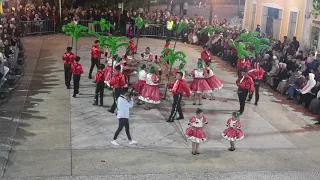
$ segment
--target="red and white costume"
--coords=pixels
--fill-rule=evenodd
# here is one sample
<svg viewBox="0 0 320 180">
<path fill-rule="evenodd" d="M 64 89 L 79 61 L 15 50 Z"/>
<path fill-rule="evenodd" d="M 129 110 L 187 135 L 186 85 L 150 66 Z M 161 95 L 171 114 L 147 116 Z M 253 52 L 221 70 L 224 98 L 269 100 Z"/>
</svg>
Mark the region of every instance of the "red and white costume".
<svg viewBox="0 0 320 180">
<path fill-rule="evenodd" d="M 205 69 L 194 69 L 191 74 L 194 78 L 190 86 L 191 91 L 194 93 L 211 93 L 212 91 L 212 89 L 207 82 L 205 76 L 206 76 L 206 72 Z"/>
<path fill-rule="evenodd" d="M 193 142 L 198 143 L 202 143 L 206 141 L 206 135 L 203 130 L 203 126 L 208 123 L 205 117 L 203 117 L 199 119 L 195 116 L 190 119 L 189 124 L 190 125 L 186 130 L 186 134 L 187 138 Z"/>
<path fill-rule="evenodd" d="M 221 89 L 223 86 L 222 82 L 215 76 L 212 69 L 211 68 L 207 68 L 208 74 L 205 80 L 206 80 L 208 84 L 211 88 L 213 91 Z"/>
<path fill-rule="evenodd" d="M 154 57 L 151 52 L 147 53 L 148 52 L 145 52 L 141 54 L 142 60 L 146 60 L 152 62 L 154 59 Z"/>
<path fill-rule="evenodd" d="M 207 62 L 211 62 L 211 54 L 209 50 L 205 51 L 204 50 L 201 54 L 201 59 L 203 59 L 207 64 Z"/>
<path fill-rule="evenodd" d="M 228 128 L 223 131 L 222 136 L 226 139 L 230 141 L 238 141 L 243 139 L 244 137 L 244 135 L 241 129 L 241 125 L 240 121 L 239 121 L 235 119 L 235 120 L 231 118 L 227 120 L 227 126 Z"/>
<path fill-rule="evenodd" d="M 255 68 L 252 68 L 249 72 L 248 70 L 248 75 L 254 80 L 259 80 L 263 79 L 264 74 L 264 70 L 260 67 L 259 66 Z"/>
<path fill-rule="evenodd" d="M 104 70 L 104 81 L 107 85 L 108 84 L 107 81 L 108 83 L 111 79 L 113 67 L 112 69 L 112 58 L 107 58 L 105 59 L 106 65 L 106 66 Z"/>
<path fill-rule="evenodd" d="M 240 57 L 237 61 L 237 69 L 239 70 L 250 69 L 251 65 L 249 59 L 244 59 L 246 58 L 240 59 Z"/>
<path fill-rule="evenodd" d="M 154 74 L 148 73 L 146 77 L 146 83 L 143 88 L 140 95 L 139 94 L 139 99 L 145 102 L 153 104 L 160 104 L 160 91 L 158 85 L 159 78 Z"/>
<path fill-rule="evenodd" d="M 137 93 L 138 92 L 140 95 L 142 91 L 142 90 L 144 87 L 146 83 L 147 73 L 143 68 L 142 71 L 141 69 L 138 73 L 138 76 L 139 80 L 135 82 L 135 85 L 134 83 L 133 87 Z"/>
</svg>

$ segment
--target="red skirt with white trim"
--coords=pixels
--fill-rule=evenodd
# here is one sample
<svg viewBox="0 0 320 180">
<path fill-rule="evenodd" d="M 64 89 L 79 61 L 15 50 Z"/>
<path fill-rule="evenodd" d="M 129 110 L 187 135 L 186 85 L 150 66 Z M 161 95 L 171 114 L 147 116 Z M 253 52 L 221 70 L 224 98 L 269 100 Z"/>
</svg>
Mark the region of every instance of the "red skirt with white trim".
<svg viewBox="0 0 320 180">
<path fill-rule="evenodd" d="M 141 94 L 141 92 L 143 88 L 146 84 L 146 81 L 142 80 L 138 80 L 138 81 L 134 83 L 133 87 L 137 93 Z"/>
<path fill-rule="evenodd" d="M 206 80 L 207 79 L 201 78 L 195 78 L 192 82 L 190 86 L 191 91 L 194 93 L 211 93 L 212 91 L 211 87 L 209 85 Z"/>
<path fill-rule="evenodd" d="M 222 88 L 223 86 L 222 82 L 214 75 L 205 79 L 207 82 L 209 86 L 210 86 L 213 91 L 216 90 L 218 90 Z"/>
<path fill-rule="evenodd" d="M 160 104 L 160 91 L 158 86 L 157 85 L 153 85 L 145 84 L 138 98 L 143 101 L 148 103 L 155 104 Z"/>
</svg>

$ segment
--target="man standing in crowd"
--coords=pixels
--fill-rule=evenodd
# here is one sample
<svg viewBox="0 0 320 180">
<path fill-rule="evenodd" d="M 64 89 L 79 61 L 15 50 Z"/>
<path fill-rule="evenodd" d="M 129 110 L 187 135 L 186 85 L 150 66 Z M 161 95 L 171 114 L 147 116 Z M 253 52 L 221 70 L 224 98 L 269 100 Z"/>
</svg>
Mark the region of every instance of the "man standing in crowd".
<svg viewBox="0 0 320 180">
<path fill-rule="evenodd" d="M 117 138 L 120 132 L 122 131 L 123 127 L 125 127 L 127 137 L 129 141 L 129 144 L 132 145 L 137 143 L 137 141 L 133 140 L 132 140 L 129 129 L 129 112 L 131 107 L 132 109 L 133 105 L 133 100 L 132 98 L 127 96 L 128 89 L 124 89 L 123 90 L 117 101 L 117 117 L 119 121 L 119 125 L 117 130 L 115 133 L 113 140 L 111 143 L 118 146 L 120 144 L 117 142 Z"/>
<path fill-rule="evenodd" d="M 295 49 L 295 53 L 296 52 L 299 50 L 300 46 L 299 42 L 296 37 L 293 37 L 292 45 L 293 45 Z"/>
<path fill-rule="evenodd" d="M 100 64 L 99 69 L 95 76 L 96 87 L 95 92 L 95 97 L 93 106 L 94 105 L 98 105 L 98 100 L 100 96 L 100 106 L 103 106 L 104 90 L 105 85 L 104 82 L 104 70 L 105 66 L 104 64 Z"/>
<path fill-rule="evenodd" d="M 79 88 L 81 76 L 82 72 L 83 74 L 83 69 L 81 64 L 79 64 L 80 58 L 78 55 L 75 59 L 75 62 L 71 65 L 71 69 L 73 76 L 74 90 L 73 97 L 75 98 L 78 93 L 79 95 Z"/>
<path fill-rule="evenodd" d="M 72 65 L 76 57 L 72 52 L 72 47 L 67 47 L 67 52 L 64 53 L 62 58 L 64 63 L 64 68 L 65 80 L 65 84 L 68 90 L 69 88 L 70 90 L 70 84 L 72 76 L 71 67 L 71 63 Z"/>
<path fill-rule="evenodd" d="M 247 70 L 242 70 L 241 75 L 241 76 L 237 79 L 236 84 L 238 87 L 238 95 L 240 107 L 240 108 L 239 112 L 241 116 L 244 111 L 246 98 L 247 98 L 248 93 L 253 93 L 254 89 L 254 83 L 251 77 L 247 74 Z"/>
<path fill-rule="evenodd" d="M 253 79 L 254 83 L 255 99 L 255 103 L 256 107 L 258 105 L 259 97 L 259 91 L 260 83 L 264 75 L 264 70 L 259 66 L 259 62 L 255 62 L 254 65 L 254 67 L 249 71 L 248 75 Z M 253 93 L 250 93 L 249 95 L 248 102 L 250 102 L 253 96 Z"/>
<path fill-rule="evenodd" d="M 112 106 L 109 111 L 110 113 L 114 113 L 117 103 L 118 98 L 121 94 L 121 93 L 124 89 L 125 85 L 126 87 L 126 82 L 125 77 L 123 73 L 121 73 L 121 66 L 119 65 L 117 66 L 116 67 L 116 71 L 113 75 L 110 81 L 109 85 L 114 89 L 113 93 L 114 97 L 114 101 Z"/>
<path fill-rule="evenodd" d="M 99 40 L 95 40 L 94 44 L 91 48 L 91 65 L 89 73 L 89 79 L 92 79 L 92 72 L 94 68 L 94 66 L 96 66 L 98 70 L 99 67 L 101 55 L 103 53 L 102 49 L 101 51 L 99 45 L 100 45 L 100 41 Z"/>
<path fill-rule="evenodd" d="M 170 16 L 169 19 L 167 21 L 167 40 L 170 40 L 173 32 L 172 33 L 174 22 Z"/>
<path fill-rule="evenodd" d="M 176 114 L 177 112 L 179 113 L 179 117 L 176 119 L 179 120 L 184 119 L 183 113 L 181 108 L 181 104 L 182 94 L 184 93 L 188 96 L 186 97 L 190 97 L 191 93 L 191 91 L 187 83 L 183 78 L 182 80 L 183 74 L 183 72 L 177 72 L 176 76 L 176 80 L 174 84 L 172 89 L 173 97 L 174 100 L 172 106 L 172 110 L 168 120 L 165 122 L 173 122 Z"/>
<path fill-rule="evenodd" d="M 186 16 L 187 14 L 188 7 L 188 3 L 187 0 L 185 0 L 185 1 L 183 5 L 183 15 Z"/>
</svg>

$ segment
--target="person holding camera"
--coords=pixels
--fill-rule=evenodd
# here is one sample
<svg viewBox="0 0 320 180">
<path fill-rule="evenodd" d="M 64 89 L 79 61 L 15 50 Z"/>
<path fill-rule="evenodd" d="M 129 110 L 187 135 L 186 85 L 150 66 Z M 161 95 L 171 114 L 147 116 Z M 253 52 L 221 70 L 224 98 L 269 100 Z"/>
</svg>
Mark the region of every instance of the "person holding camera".
<svg viewBox="0 0 320 180">
<path fill-rule="evenodd" d="M 117 117 L 119 121 L 119 125 L 117 131 L 116 130 L 113 140 L 110 142 L 114 145 L 118 146 L 120 144 L 117 142 L 117 138 L 120 132 L 122 131 L 123 127 L 125 127 L 127 137 L 129 141 L 129 144 L 132 145 L 137 143 L 137 141 L 133 140 L 132 140 L 129 129 L 129 112 L 131 107 L 132 109 L 133 105 L 133 99 L 131 96 L 132 94 L 130 93 L 127 97 L 127 92 L 128 92 L 127 88 L 124 88 L 121 93 L 117 101 Z"/>
</svg>

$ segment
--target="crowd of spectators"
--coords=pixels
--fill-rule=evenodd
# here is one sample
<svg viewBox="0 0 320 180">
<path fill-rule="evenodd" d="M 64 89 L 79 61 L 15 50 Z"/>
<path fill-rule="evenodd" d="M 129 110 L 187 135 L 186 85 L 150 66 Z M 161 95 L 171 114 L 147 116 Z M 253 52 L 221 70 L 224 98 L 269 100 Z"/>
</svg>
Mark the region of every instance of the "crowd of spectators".
<svg viewBox="0 0 320 180">
<path fill-rule="evenodd" d="M 183 42 L 198 45 L 208 45 L 212 53 L 227 61 L 233 66 L 235 66 L 238 58 L 235 50 L 229 46 L 240 34 L 246 31 L 237 26 L 232 25 L 225 19 L 219 22 L 215 15 L 211 23 L 203 17 L 196 15 L 189 17 L 185 15 L 178 15 L 165 10 L 161 10 L 157 9 L 151 12 L 141 9 L 129 8 L 120 13 L 117 9 L 94 7 L 87 9 L 80 7 L 64 7 L 62 13 L 63 25 L 70 22 L 75 24 L 82 23 L 89 25 L 93 21 L 98 21 L 102 18 L 104 18 L 128 36 L 131 37 L 135 36 L 134 22 L 130 17 L 141 17 L 152 22 L 152 24 L 162 25 L 165 27 L 167 21 L 172 21 L 176 24 L 181 21 L 188 23 L 188 30 L 179 35 Z M 271 41 L 272 51 L 265 49 L 260 53 L 255 54 L 254 57 L 248 57 L 252 63 L 259 62 L 261 67 L 266 71 L 264 81 L 274 90 L 286 95 L 288 100 L 296 100 L 297 103 L 302 104 L 312 113 L 317 114 L 320 110 L 320 54 L 314 54 L 317 52 L 311 52 L 301 51 L 299 43 L 294 37 L 290 43 L 286 36 L 283 41 Z M 53 19 L 57 21 L 56 8 L 48 4 L 37 6 L 30 5 L 20 6 L 18 12 L 22 20 L 43 19 Z M 216 32 L 212 37 L 205 33 L 200 33 L 200 29 L 210 24 L 213 26 L 219 26 L 224 28 L 224 32 Z M 260 29 L 258 25 L 256 31 L 260 33 Z M 259 34 L 259 38 L 267 35 Z M 149 26 L 143 27 L 148 28 Z"/>
</svg>

